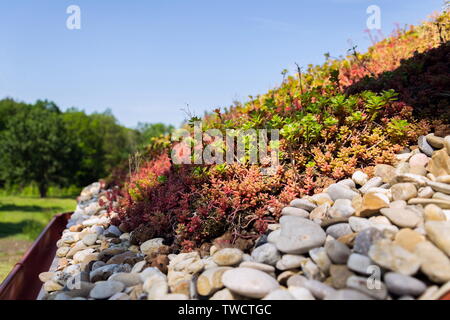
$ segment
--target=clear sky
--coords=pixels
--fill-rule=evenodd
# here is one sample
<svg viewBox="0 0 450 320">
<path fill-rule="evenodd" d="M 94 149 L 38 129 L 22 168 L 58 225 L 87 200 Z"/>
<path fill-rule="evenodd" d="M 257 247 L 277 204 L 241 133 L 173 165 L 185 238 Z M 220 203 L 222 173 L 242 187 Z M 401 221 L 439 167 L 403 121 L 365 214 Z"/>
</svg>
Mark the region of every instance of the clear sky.
<svg viewBox="0 0 450 320">
<path fill-rule="evenodd" d="M 190 111 L 200 116 L 206 110 L 229 105 L 235 100 L 245 101 L 248 95 L 262 93 L 282 82 L 281 71 L 285 68 L 294 72 L 295 61 L 304 66 L 310 63 L 318 64 L 324 61 L 324 53 L 328 52 L 333 56 L 343 55 L 351 46 L 349 40 L 360 49 L 366 49 L 370 42 L 365 32 L 368 15 L 365 11 L 369 5 L 378 5 L 381 10 L 382 32 L 387 36 L 397 24 L 417 24 L 442 6 L 443 0 L 220 0 L 102 0 L 1 0 L 0 5 L 0 99 L 7 96 L 31 103 L 38 99 L 54 100 L 62 109 L 74 106 L 88 112 L 101 111 L 110 108 L 122 124 L 133 127 L 139 122 L 161 122 L 179 125 L 186 116 L 182 110 L 188 103 Z M 78 5 L 81 10 L 81 30 L 70 30 L 65 26 L 68 15 L 65 11 L 69 5 Z"/>
</svg>

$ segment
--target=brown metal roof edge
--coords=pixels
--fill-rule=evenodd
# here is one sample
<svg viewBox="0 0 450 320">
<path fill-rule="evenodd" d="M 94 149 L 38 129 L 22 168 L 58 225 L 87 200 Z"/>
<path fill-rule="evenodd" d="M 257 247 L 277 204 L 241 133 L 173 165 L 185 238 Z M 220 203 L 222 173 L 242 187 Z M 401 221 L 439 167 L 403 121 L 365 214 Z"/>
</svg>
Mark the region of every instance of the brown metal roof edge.
<svg viewBox="0 0 450 320">
<path fill-rule="evenodd" d="M 0 300 L 32 300 L 36 299 L 42 285 L 38 277 L 39 273 L 43 272 L 48 270 L 56 252 L 56 242 L 60 239 L 62 231 L 65 229 L 67 222 L 73 212 L 68 212 L 55 215 L 24 255 L 21 260 L 17 263 L 7 277 L 0 285 Z"/>
</svg>

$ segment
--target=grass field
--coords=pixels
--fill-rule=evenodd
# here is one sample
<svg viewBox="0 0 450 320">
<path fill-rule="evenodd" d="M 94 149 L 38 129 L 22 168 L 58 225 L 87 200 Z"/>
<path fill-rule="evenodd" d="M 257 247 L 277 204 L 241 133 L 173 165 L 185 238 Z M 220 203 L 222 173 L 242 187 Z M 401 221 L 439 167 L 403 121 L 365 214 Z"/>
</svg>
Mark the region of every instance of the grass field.
<svg viewBox="0 0 450 320">
<path fill-rule="evenodd" d="M 0 283 L 6 277 L 16 262 L 18 262 L 24 253 L 50 220 L 54 214 L 74 210 L 76 205 L 76 201 L 72 199 L 56 198 L 50 198 L 42 199 L 35 197 L 6 196 L 0 195 Z"/>
</svg>

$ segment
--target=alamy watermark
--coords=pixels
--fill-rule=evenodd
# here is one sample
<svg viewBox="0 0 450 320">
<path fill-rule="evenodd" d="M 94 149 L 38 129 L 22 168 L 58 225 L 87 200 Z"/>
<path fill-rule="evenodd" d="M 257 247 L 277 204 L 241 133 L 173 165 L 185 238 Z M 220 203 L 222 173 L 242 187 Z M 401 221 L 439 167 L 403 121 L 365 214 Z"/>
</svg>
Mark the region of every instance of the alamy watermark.
<svg viewBox="0 0 450 320">
<path fill-rule="evenodd" d="M 371 5 L 367 8 L 366 13 L 370 15 L 367 19 L 366 24 L 368 29 L 371 30 L 381 30 L 381 9 L 379 6 L 375 5 Z"/>
<path fill-rule="evenodd" d="M 66 25 L 67 29 L 72 30 L 80 30 L 81 28 L 81 10 L 79 6 L 77 5 L 71 5 L 67 7 L 66 12 L 69 15 L 66 21 Z"/>
<path fill-rule="evenodd" d="M 66 283 L 66 287 L 70 290 L 77 290 L 81 289 L 81 273 L 75 273 L 77 274 L 73 275 L 67 279 Z"/>
<path fill-rule="evenodd" d="M 382 284 L 381 279 L 381 270 L 379 266 L 375 265 L 370 265 L 367 269 L 367 274 L 369 274 L 369 276 L 366 283 L 368 289 L 371 290 L 381 290 L 382 286 L 380 285 Z"/>
</svg>

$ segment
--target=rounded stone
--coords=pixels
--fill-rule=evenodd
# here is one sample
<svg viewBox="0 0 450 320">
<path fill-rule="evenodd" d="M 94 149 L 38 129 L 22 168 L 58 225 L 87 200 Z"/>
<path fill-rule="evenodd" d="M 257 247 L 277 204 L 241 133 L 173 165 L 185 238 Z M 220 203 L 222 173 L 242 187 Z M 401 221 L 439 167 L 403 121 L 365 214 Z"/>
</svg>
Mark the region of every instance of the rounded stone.
<svg viewBox="0 0 450 320">
<path fill-rule="evenodd" d="M 331 265 L 330 268 L 331 283 L 334 288 L 337 289 L 343 289 L 346 287 L 347 279 L 351 276 L 355 274 L 349 270 L 346 265 Z"/>
<path fill-rule="evenodd" d="M 330 208 L 330 204 L 329 203 L 325 203 L 320 205 L 312 211 L 311 212 L 309 215 L 309 219 L 315 221 L 320 220 L 320 221 L 326 218 L 327 216 L 327 212 L 328 212 Z"/>
<path fill-rule="evenodd" d="M 109 259 L 108 259 L 106 263 L 109 264 L 128 264 L 132 265 L 136 262 L 142 259 L 136 255 L 136 254 L 130 251 L 127 251 L 122 253 L 115 255 Z"/>
<path fill-rule="evenodd" d="M 151 255 L 152 253 L 157 252 L 159 248 L 163 246 L 163 243 L 164 239 L 162 238 L 155 238 L 146 241 L 140 245 L 140 248 L 141 252 L 147 255 Z"/>
<path fill-rule="evenodd" d="M 60 300 L 58 301 L 67 300 L 72 300 L 72 297 L 68 295 L 67 294 L 62 292 L 63 293 L 58 293 L 54 296 L 54 300 Z"/>
<path fill-rule="evenodd" d="M 419 259 L 421 263 L 421 271 L 432 281 L 438 283 L 444 283 L 450 281 L 450 261 L 448 257 L 440 250 L 429 241 L 425 241 L 417 244 L 415 250 L 415 254 Z"/>
<path fill-rule="evenodd" d="M 225 271 L 231 270 L 231 267 L 215 267 L 204 271 L 198 278 L 197 283 L 197 290 L 200 295 L 204 296 L 208 296 L 223 288 L 222 277 Z"/>
<path fill-rule="evenodd" d="M 438 206 L 443 209 L 450 209 L 450 200 L 441 200 L 436 198 L 432 199 L 426 199 L 412 198 L 414 199 L 410 199 L 408 202 L 409 205 L 420 205 L 424 206 L 430 204 L 434 204 Z M 449 187 L 450 189 L 450 185 L 449 183 Z"/>
<path fill-rule="evenodd" d="M 360 188 L 359 191 L 363 194 L 367 193 L 370 189 L 379 187 L 383 184 L 383 180 L 382 178 L 377 176 L 378 177 L 374 177 L 368 181 L 365 185 Z"/>
<path fill-rule="evenodd" d="M 364 255 L 368 255 L 369 250 L 373 243 L 377 240 L 382 238 L 382 232 L 375 228 L 370 227 L 359 232 L 355 239 L 354 244 L 353 251 Z"/>
<path fill-rule="evenodd" d="M 428 142 L 433 148 L 440 149 L 444 148 L 444 142 L 445 142 L 444 138 L 437 136 L 436 136 L 432 133 L 431 133 L 426 136 L 427 143 Z"/>
<path fill-rule="evenodd" d="M 324 204 L 327 204 L 332 205 L 333 203 L 333 201 L 328 193 L 324 192 L 313 195 L 313 196 L 310 197 L 311 201 L 313 201 L 316 205 L 320 206 Z"/>
<path fill-rule="evenodd" d="M 284 289 L 278 289 L 271 292 L 266 296 L 261 300 L 295 300 L 295 299 L 289 291 Z"/>
<path fill-rule="evenodd" d="M 362 199 L 361 205 L 358 209 L 356 215 L 363 217 L 371 216 L 379 212 L 380 209 L 389 207 L 390 203 L 389 197 L 382 193 L 366 193 Z"/>
<path fill-rule="evenodd" d="M 149 288 L 148 286 L 147 295 L 147 299 L 150 300 L 160 300 L 164 298 L 167 294 L 169 290 L 167 282 L 163 281 L 164 280 L 160 280 L 158 281 L 154 281 L 154 282 Z M 180 293 L 178 292 L 171 292 L 174 293 Z"/>
<path fill-rule="evenodd" d="M 355 210 L 352 205 L 352 201 L 348 199 L 337 199 L 334 204 L 329 210 L 329 215 L 334 218 L 344 218 L 352 216 L 355 212 Z"/>
<path fill-rule="evenodd" d="M 124 284 L 118 281 L 101 281 L 96 283 L 94 288 L 92 289 L 90 293 L 90 297 L 96 299 L 107 299 L 114 295 L 115 294 L 120 292 L 125 288 Z"/>
<path fill-rule="evenodd" d="M 430 158 L 426 155 L 422 153 L 420 153 L 412 156 L 409 161 L 410 166 L 412 166 L 425 167 L 428 163 L 430 160 Z"/>
<path fill-rule="evenodd" d="M 434 244 L 445 253 L 450 257 L 450 221 L 429 221 L 425 223 L 425 228 L 427 235 Z"/>
<path fill-rule="evenodd" d="M 434 152 L 433 156 L 430 162 L 427 167 L 427 169 L 433 176 L 437 177 L 450 175 L 450 158 L 446 150 L 444 149 L 443 149 L 438 151 Z"/>
<path fill-rule="evenodd" d="M 239 267 L 244 268 L 250 268 L 258 270 L 271 274 L 275 272 L 275 267 L 269 265 L 256 262 L 248 261 L 244 261 L 240 263 Z"/>
<path fill-rule="evenodd" d="M 145 269 L 139 274 L 142 282 L 144 283 L 149 279 L 166 279 L 166 275 L 161 272 L 158 268 L 154 267 L 149 267 Z"/>
<path fill-rule="evenodd" d="M 69 252 L 67 253 L 66 257 L 69 258 L 73 258 L 76 253 L 88 248 L 82 241 L 78 241 L 76 244 L 71 247 Z"/>
<path fill-rule="evenodd" d="M 416 231 L 412 230 L 408 228 L 404 228 L 397 232 L 395 236 L 394 243 L 411 252 L 414 252 L 416 245 L 421 242 L 425 241 L 425 237 Z"/>
<path fill-rule="evenodd" d="M 418 193 L 418 197 L 421 198 L 429 199 L 433 197 L 434 193 L 433 189 L 431 187 L 427 186 L 428 187 L 423 187 L 419 189 Z"/>
<path fill-rule="evenodd" d="M 122 272 L 130 272 L 131 270 L 131 266 L 127 264 L 120 265 L 110 264 L 112 265 L 107 265 L 98 268 L 93 271 L 91 271 L 89 275 L 90 279 L 91 282 L 95 282 L 109 278 L 113 273 Z"/>
<path fill-rule="evenodd" d="M 140 273 L 143 269 L 147 263 L 145 260 L 143 260 L 138 262 L 133 266 L 133 267 L 131 271 L 133 273 Z"/>
<path fill-rule="evenodd" d="M 63 288 L 63 286 L 59 283 L 53 280 L 48 280 L 43 284 L 43 288 L 46 292 L 50 292 L 62 290 Z"/>
<path fill-rule="evenodd" d="M 359 195 L 359 194 L 346 186 L 341 184 L 333 184 L 328 187 L 327 193 L 329 194 L 333 201 L 335 201 L 339 199 L 345 199 L 352 200 L 355 196 Z"/>
<path fill-rule="evenodd" d="M 303 209 L 292 207 L 287 207 L 283 208 L 281 213 L 282 215 L 291 216 L 296 216 L 304 218 L 308 218 L 309 216 L 309 212 Z"/>
<path fill-rule="evenodd" d="M 331 265 L 331 261 L 328 256 L 324 247 L 319 247 L 321 248 L 316 248 L 309 251 L 309 255 L 314 262 L 324 274 L 328 274 Z"/>
<path fill-rule="evenodd" d="M 419 224 L 420 220 L 419 216 L 414 212 L 411 211 L 407 209 L 397 209 L 385 208 L 380 210 L 381 213 L 388 218 L 391 222 L 399 227 L 404 228 L 413 228 Z"/>
<path fill-rule="evenodd" d="M 369 253 L 369 257 L 377 264 L 387 269 L 406 275 L 412 275 L 416 273 L 421 265 L 420 261 L 417 256 L 413 254 L 399 246 L 386 239 L 382 239 L 374 243 L 370 248 Z"/>
<path fill-rule="evenodd" d="M 127 294 L 122 292 L 118 292 L 120 293 L 117 293 L 110 297 L 108 300 L 131 300 L 130 296 Z"/>
<path fill-rule="evenodd" d="M 450 136 L 446 136 L 444 139 L 444 146 L 447 150 L 448 155 L 450 156 Z"/>
<path fill-rule="evenodd" d="M 323 299 L 328 295 L 329 295 L 335 292 L 336 290 L 330 286 L 322 282 L 315 280 L 305 280 L 303 284 L 303 287 L 309 290 L 315 298 L 322 300 Z"/>
<path fill-rule="evenodd" d="M 82 242 L 87 246 L 89 246 L 94 245 L 97 240 L 97 234 L 87 234 L 82 238 Z"/>
<path fill-rule="evenodd" d="M 292 296 L 294 296 L 295 300 L 315 300 L 314 296 L 311 293 L 308 289 L 301 287 L 290 286 L 288 289 Z"/>
<path fill-rule="evenodd" d="M 263 298 L 271 292 L 279 288 L 278 282 L 272 277 L 266 273 L 255 269 L 247 268 L 234 268 L 236 269 L 229 270 L 224 273 L 222 277 L 222 281 L 225 286 L 232 291 L 243 296 L 253 298 Z"/>
<path fill-rule="evenodd" d="M 428 156 L 431 157 L 434 150 L 432 146 L 428 143 L 426 137 L 424 136 L 420 136 L 418 140 L 418 144 L 420 151 L 421 151 Z"/>
<path fill-rule="evenodd" d="M 290 206 L 293 207 L 305 210 L 309 212 L 316 208 L 318 206 L 312 202 L 305 199 L 295 199 L 291 201 Z"/>
<path fill-rule="evenodd" d="M 412 183 L 398 183 L 400 184 L 396 184 L 391 187 L 392 196 L 394 201 L 398 200 L 402 200 L 406 201 L 417 196 L 418 192 L 414 184 Z"/>
<path fill-rule="evenodd" d="M 119 229 L 119 228 L 113 225 L 111 225 L 104 231 L 104 235 L 107 237 L 119 237 L 122 233 Z"/>
<path fill-rule="evenodd" d="M 60 258 L 65 257 L 68 253 L 70 251 L 70 247 L 60 247 L 56 252 L 56 256 Z"/>
<path fill-rule="evenodd" d="M 76 252 L 73 257 L 73 261 L 76 263 L 80 263 L 85 261 L 89 256 L 96 255 L 98 255 L 94 253 L 95 250 L 91 248 L 90 248 Z"/>
<path fill-rule="evenodd" d="M 351 179 L 343 179 L 345 180 L 341 180 L 336 183 L 342 185 L 343 185 L 349 188 L 356 188 L 356 186 L 355 182 Z"/>
<path fill-rule="evenodd" d="M 234 294 L 229 290 L 230 289 L 225 288 L 221 290 L 220 290 L 211 296 L 209 300 L 224 300 L 222 301 L 229 300 L 236 300 L 239 298 Z"/>
<path fill-rule="evenodd" d="M 450 184 L 450 175 L 441 175 L 443 176 L 439 176 L 436 178 L 436 182 L 444 183 L 449 184 Z"/>
<path fill-rule="evenodd" d="M 305 276 L 297 274 L 294 274 L 287 279 L 286 284 L 288 287 L 293 286 L 299 287 L 303 287 L 305 283 L 308 279 Z"/>
<path fill-rule="evenodd" d="M 443 210 L 437 206 L 433 204 L 430 204 L 426 206 L 424 210 L 424 215 L 425 221 L 445 221 L 447 220 L 446 215 L 445 215 Z"/>
<path fill-rule="evenodd" d="M 54 277 L 55 279 L 56 273 L 54 272 L 43 272 L 38 275 L 40 276 L 38 276 L 41 282 L 46 282 L 52 280 Z"/>
<path fill-rule="evenodd" d="M 235 265 L 241 262 L 243 258 L 243 253 L 240 249 L 234 248 L 225 248 L 216 252 L 213 256 L 213 260 L 217 265 L 222 266 L 230 266 Z"/>
<path fill-rule="evenodd" d="M 369 179 L 368 175 L 367 174 L 363 172 L 358 170 L 357 172 L 356 170 L 352 176 L 353 181 L 357 184 L 361 186 L 363 186 Z"/>
<path fill-rule="evenodd" d="M 397 177 L 397 175 L 399 175 L 407 173 L 409 173 L 410 169 L 410 166 L 408 162 L 400 162 L 397 166 L 395 172 Z M 391 181 L 394 182 L 395 180 Z"/>
<path fill-rule="evenodd" d="M 389 206 L 389 207 L 395 209 L 393 208 L 398 209 L 405 209 L 407 205 L 406 201 L 402 200 L 397 200 L 392 202 L 391 202 Z"/>
<path fill-rule="evenodd" d="M 392 225 L 392 224 L 388 218 L 384 216 L 374 216 L 368 219 L 371 224 L 375 227 L 377 225 Z"/>
<path fill-rule="evenodd" d="M 347 223 L 338 223 L 327 228 L 326 230 L 326 234 L 331 236 L 336 239 L 349 234 L 352 234 L 353 232 L 349 224 Z"/>
<path fill-rule="evenodd" d="M 368 281 L 367 277 L 352 276 L 347 279 L 347 287 L 351 289 L 354 289 L 363 293 L 373 298 L 378 300 L 382 300 L 386 299 L 387 295 L 387 288 L 385 284 L 381 282 L 378 282 L 379 286 L 378 287 L 374 287 L 372 288 L 368 286 Z"/>
<path fill-rule="evenodd" d="M 275 279 L 275 276 L 277 281 L 280 285 L 284 285 L 294 276 L 295 276 L 297 270 L 287 270 L 282 272 L 276 276 L 274 275 L 276 274 L 271 274 Z"/>
<path fill-rule="evenodd" d="M 135 286 L 142 283 L 141 276 L 137 273 L 132 273 L 118 272 L 120 273 L 115 273 L 111 275 L 108 279 L 108 281 L 117 281 L 123 283 L 125 287 L 130 287 Z"/>
<path fill-rule="evenodd" d="M 303 274 L 309 279 L 315 279 L 313 280 L 322 279 L 323 275 L 320 270 L 318 266 L 315 264 L 311 258 L 305 258 L 302 262 L 302 266 L 301 266 Z"/>
<path fill-rule="evenodd" d="M 340 289 L 342 290 L 337 290 L 326 296 L 324 300 L 373 300 L 373 298 L 367 295 L 356 290 L 350 289 Z"/>
<path fill-rule="evenodd" d="M 254 249 L 251 255 L 255 262 L 257 262 L 274 266 L 281 257 L 281 256 L 277 248 L 274 244 L 270 243 L 266 243 L 266 244 L 260 246 Z"/>
<path fill-rule="evenodd" d="M 322 246 L 326 239 L 326 235 L 323 229 L 316 223 L 310 220 L 291 216 L 284 216 L 280 218 L 281 229 L 280 234 L 277 240 L 276 245 L 281 252 L 293 254 L 302 254 L 307 252 L 311 249 Z"/>
<path fill-rule="evenodd" d="M 361 274 L 368 275 L 372 274 L 371 273 L 369 267 L 373 264 L 369 257 L 366 256 L 361 254 L 355 253 L 354 253 L 349 256 L 349 258 L 347 262 L 347 267 L 351 270 Z"/>
<path fill-rule="evenodd" d="M 384 183 L 391 183 L 396 174 L 395 173 L 396 169 L 393 166 L 385 164 L 379 164 L 375 166 L 374 173 L 376 177 L 380 177 Z"/>
<path fill-rule="evenodd" d="M 338 264 L 346 264 L 347 260 L 351 253 L 350 249 L 344 244 L 336 240 L 331 240 L 326 242 L 325 247 L 326 252 L 332 262 Z"/>
<path fill-rule="evenodd" d="M 97 226 L 93 226 L 90 228 L 92 232 L 96 233 L 97 235 L 101 235 L 103 234 L 105 229 L 104 228 L 103 226 L 99 226 L 95 225 Z"/>
<path fill-rule="evenodd" d="M 366 218 L 357 217 L 351 216 L 348 221 L 351 228 L 354 232 L 360 232 L 363 230 L 371 227 L 371 225 L 370 221 Z"/>
<path fill-rule="evenodd" d="M 281 229 L 276 229 L 278 230 L 275 230 L 269 233 L 268 237 L 267 239 L 269 243 L 277 244 L 276 243 L 277 241 L 281 232 Z"/>
<path fill-rule="evenodd" d="M 281 257 L 283 258 L 277 262 L 276 267 L 277 269 L 283 271 L 297 268 L 301 267 L 302 263 L 306 258 L 304 256 L 298 255 L 286 254 Z"/>
<path fill-rule="evenodd" d="M 427 288 L 425 284 L 421 281 L 413 277 L 404 275 L 397 273 L 391 272 L 387 272 L 384 277 L 384 281 L 387 287 L 389 292 L 398 296 L 402 296 L 406 295 L 417 296 L 421 295 Z"/>
</svg>

